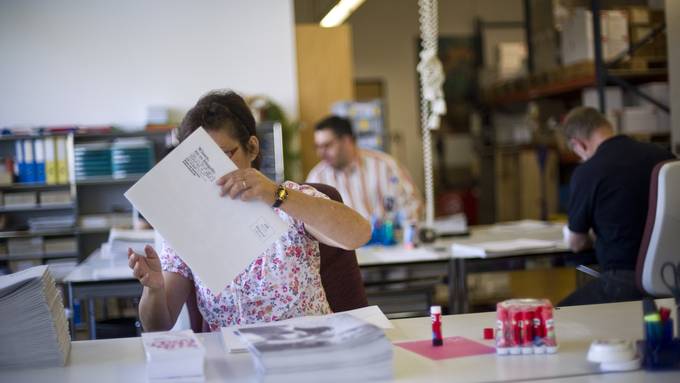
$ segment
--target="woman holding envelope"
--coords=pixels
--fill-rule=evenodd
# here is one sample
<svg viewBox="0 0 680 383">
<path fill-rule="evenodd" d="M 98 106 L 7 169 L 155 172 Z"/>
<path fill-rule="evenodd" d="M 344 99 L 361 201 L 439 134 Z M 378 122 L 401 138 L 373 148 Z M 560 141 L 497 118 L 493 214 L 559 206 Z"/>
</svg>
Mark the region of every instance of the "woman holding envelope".
<svg viewBox="0 0 680 383">
<path fill-rule="evenodd" d="M 211 291 L 191 270 L 178 254 L 165 242 L 158 253 L 151 245 L 145 248 L 145 256 L 129 251 L 129 265 L 134 275 L 144 287 L 139 307 L 141 321 L 146 331 L 160 331 L 172 328 L 194 285 L 199 310 L 212 330 L 234 325 L 267 322 L 301 316 L 331 313 L 321 282 L 320 267 L 319 242 L 345 249 L 354 249 L 368 242 L 371 232 L 370 224 L 360 214 L 341 203 L 333 201 L 313 188 L 288 181 L 278 185 L 258 171 L 260 155 L 255 120 L 248 106 L 240 96 L 230 91 L 214 91 L 202 97 L 186 115 L 179 128 L 179 140 L 183 140 L 202 126 L 239 169 L 224 175 L 217 181 L 222 197 L 250 201 L 262 201 L 270 205 L 289 226 L 288 232 L 281 237 L 232 281 L 224 281 L 223 291 Z M 228 257 L 234 246 L 224 243 L 224 256 Z"/>
</svg>

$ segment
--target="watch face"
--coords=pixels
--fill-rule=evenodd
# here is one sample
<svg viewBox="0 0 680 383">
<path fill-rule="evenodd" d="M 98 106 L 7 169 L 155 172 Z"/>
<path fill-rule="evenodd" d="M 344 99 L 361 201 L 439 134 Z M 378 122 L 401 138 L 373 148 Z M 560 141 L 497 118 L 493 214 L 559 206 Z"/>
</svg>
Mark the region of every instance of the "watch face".
<svg viewBox="0 0 680 383">
<path fill-rule="evenodd" d="M 277 191 L 277 195 L 279 200 L 285 199 L 287 195 L 287 193 L 286 189 L 283 188 L 279 188 Z"/>
</svg>

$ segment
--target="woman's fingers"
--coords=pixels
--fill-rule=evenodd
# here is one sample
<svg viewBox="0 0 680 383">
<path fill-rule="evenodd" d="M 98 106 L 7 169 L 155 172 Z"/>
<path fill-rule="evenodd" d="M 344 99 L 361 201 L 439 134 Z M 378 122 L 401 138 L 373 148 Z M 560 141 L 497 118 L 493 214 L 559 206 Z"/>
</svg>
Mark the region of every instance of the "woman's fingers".
<svg viewBox="0 0 680 383">
<path fill-rule="evenodd" d="M 144 285 L 147 285 L 149 283 L 150 279 L 150 277 L 148 273 L 144 275 L 138 280 Z"/>
<path fill-rule="evenodd" d="M 143 260 L 138 260 L 133 268 L 133 274 L 138 280 L 149 272 L 149 268 Z"/>
<path fill-rule="evenodd" d="M 258 194 L 257 189 L 254 187 L 246 190 L 240 194 L 240 199 L 243 201 L 247 201 L 252 200 L 256 198 Z"/>
</svg>

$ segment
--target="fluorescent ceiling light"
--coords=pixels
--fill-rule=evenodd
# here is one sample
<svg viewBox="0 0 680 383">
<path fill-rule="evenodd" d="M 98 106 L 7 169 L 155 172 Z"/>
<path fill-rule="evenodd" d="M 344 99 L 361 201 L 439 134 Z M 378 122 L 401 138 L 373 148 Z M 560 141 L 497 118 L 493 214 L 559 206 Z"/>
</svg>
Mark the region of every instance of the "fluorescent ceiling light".
<svg viewBox="0 0 680 383">
<path fill-rule="evenodd" d="M 331 27 L 335 27 L 340 25 L 350 16 L 352 12 L 362 4 L 366 0 L 340 0 L 328 13 L 325 17 L 321 20 L 320 25 L 327 28 Z"/>
</svg>

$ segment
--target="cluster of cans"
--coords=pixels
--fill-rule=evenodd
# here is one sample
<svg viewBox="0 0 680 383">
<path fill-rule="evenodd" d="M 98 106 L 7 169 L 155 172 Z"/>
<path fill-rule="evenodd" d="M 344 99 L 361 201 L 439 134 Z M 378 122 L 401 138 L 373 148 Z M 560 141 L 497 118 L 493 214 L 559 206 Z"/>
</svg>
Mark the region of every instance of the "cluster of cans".
<svg viewBox="0 0 680 383">
<path fill-rule="evenodd" d="M 555 332 L 555 324 L 552 303 L 546 299 L 512 299 L 497 303 L 496 342 L 497 355 L 546 354 L 557 353 L 557 344 Z"/>
</svg>

